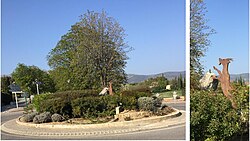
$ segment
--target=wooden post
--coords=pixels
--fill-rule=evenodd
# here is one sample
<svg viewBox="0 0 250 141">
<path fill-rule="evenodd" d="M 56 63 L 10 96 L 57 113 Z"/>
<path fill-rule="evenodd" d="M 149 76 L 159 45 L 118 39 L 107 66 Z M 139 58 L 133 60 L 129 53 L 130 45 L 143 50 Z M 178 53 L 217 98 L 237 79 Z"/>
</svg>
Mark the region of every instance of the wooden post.
<svg viewBox="0 0 250 141">
<path fill-rule="evenodd" d="M 112 87 L 112 81 L 110 81 L 109 84 L 109 93 L 112 97 L 113 94 Z"/>
<path fill-rule="evenodd" d="M 18 104 L 17 97 L 16 91 L 15 93 L 14 91 L 16 103 L 16 107 L 18 108 Z"/>
</svg>

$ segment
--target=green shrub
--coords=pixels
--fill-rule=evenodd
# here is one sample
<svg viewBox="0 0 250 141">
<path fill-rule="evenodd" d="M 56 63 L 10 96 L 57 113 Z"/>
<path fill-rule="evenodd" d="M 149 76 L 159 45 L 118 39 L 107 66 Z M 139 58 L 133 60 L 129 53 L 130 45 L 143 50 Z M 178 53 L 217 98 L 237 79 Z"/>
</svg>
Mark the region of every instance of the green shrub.
<svg viewBox="0 0 250 141">
<path fill-rule="evenodd" d="M 127 110 L 134 110 L 138 109 L 137 100 L 137 98 L 132 96 L 121 96 L 120 99 L 120 101 L 118 102 L 122 103 L 122 107 Z"/>
<path fill-rule="evenodd" d="M 240 114 L 240 118 L 239 123 L 241 127 L 240 130 L 241 133 L 249 133 L 249 86 L 239 84 L 235 84 L 234 87 L 235 88 L 232 92 L 232 93 L 235 98 L 236 104 L 237 102 L 238 113 Z"/>
<path fill-rule="evenodd" d="M 208 91 L 193 91 L 190 95 L 191 99 L 190 100 L 190 106 L 191 118 L 190 122 L 191 134 L 191 140 L 228 140 L 235 135 L 248 131 L 249 124 L 248 121 L 249 121 L 248 116 L 242 116 L 240 113 L 245 113 L 249 103 L 248 98 L 249 88 L 237 87 L 236 86 L 236 90 L 231 93 L 235 96 L 236 102 L 237 100 L 238 109 L 233 109 L 229 100 L 221 93 L 215 95 Z M 244 117 L 246 120 L 242 120 L 242 117 Z"/>
<path fill-rule="evenodd" d="M 78 91 L 73 91 L 57 92 L 53 94 L 44 94 L 36 95 L 33 102 L 34 104 L 34 106 L 38 112 L 43 112 L 48 111 L 52 113 L 58 113 L 62 115 L 71 116 L 72 114 L 71 101 L 78 98 L 87 97 L 97 97 L 98 95 L 97 91 L 91 90 L 82 90 Z"/>
<path fill-rule="evenodd" d="M 99 96 L 99 92 L 94 90 L 75 90 L 73 91 L 67 91 L 61 92 L 57 92 L 52 95 L 55 97 L 62 97 L 67 100 L 70 101 L 78 98 L 87 97 L 97 97 Z"/>
<path fill-rule="evenodd" d="M 44 94 L 36 95 L 33 102 L 35 107 L 39 113 L 44 112 L 57 113 L 67 118 L 68 117 L 74 117 L 91 118 L 104 117 L 111 116 L 115 114 L 115 108 L 118 106 L 122 106 L 121 109 L 134 110 L 138 109 L 137 100 L 139 97 L 151 95 L 148 91 L 146 92 L 140 92 L 146 90 L 130 91 L 125 91 L 123 94 L 110 96 L 111 95 L 103 96 L 99 96 L 97 92 L 95 91 L 87 90 L 85 91 L 76 91 L 58 92 L 54 94 Z"/>
<path fill-rule="evenodd" d="M 72 113 L 74 117 L 91 118 L 103 117 L 110 116 L 115 114 L 115 108 L 117 105 L 118 101 L 118 97 L 114 96 L 101 96 L 97 97 L 85 97 L 73 100 L 71 103 L 72 107 Z"/>
<path fill-rule="evenodd" d="M 166 90 L 164 86 L 164 88 L 159 86 L 157 87 L 153 87 L 151 90 L 152 93 L 157 93 L 166 92 L 168 90 Z"/>
<path fill-rule="evenodd" d="M 151 96 L 152 95 L 150 91 L 138 91 L 124 90 L 126 91 L 123 91 L 122 90 L 121 95 L 127 97 L 125 96 L 135 97 L 137 99 L 140 97 L 144 97 Z"/>
<path fill-rule="evenodd" d="M 138 104 L 139 110 L 149 111 L 153 111 L 154 109 L 154 102 L 152 97 L 140 97 L 138 100 Z"/>
<path fill-rule="evenodd" d="M 47 100 L 52 98 L 52 94 L 42 94 L 38 95 L 35 95 L 34 99 L 33 100 L 33 104 L 36 110 L 36 111 L 40 113 L 41 111 L 41 106 L 47 106 L 43 104 L 45 103 L 44 102 L 48 101 Z"/>
<path fill-rule="evenodd" d="M 57 113 L 62 115 L 66 117 L 71 117 L 72 113 L 72 110 L 71 103 L 64 99 L 60 97 L 56 98 L 53 98 L 42 101 L 40 101 L 40 112 L 49 112 L 53 114 L 53 113 Z"/>
<path fill-rule="evenodd" d="M 163 98 L 153 97 L 155 98 L 149 97 L 140 97 L 138 100 L 138 106 L 139 110 L 149 111 L 156 112 L 157 112 L 157 111 L 161 106 Z"/>
</svg>

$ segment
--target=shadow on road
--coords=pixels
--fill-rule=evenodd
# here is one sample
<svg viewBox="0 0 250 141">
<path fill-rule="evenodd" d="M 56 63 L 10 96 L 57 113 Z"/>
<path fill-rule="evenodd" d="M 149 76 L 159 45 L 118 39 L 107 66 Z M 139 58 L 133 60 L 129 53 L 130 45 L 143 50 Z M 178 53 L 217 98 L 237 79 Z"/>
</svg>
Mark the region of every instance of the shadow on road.
<svg viewBox="0 0 250 141">
<path fill-rule="evenodd" d="M 16 108 L 16 104 L 12 105 L 5 105 L 1 106 L 1 112 L 4 112 L 14 108 Z M 18 105 L 20 107 L 25 107 L 25 102 L 19 102 Z"/>
</svg>

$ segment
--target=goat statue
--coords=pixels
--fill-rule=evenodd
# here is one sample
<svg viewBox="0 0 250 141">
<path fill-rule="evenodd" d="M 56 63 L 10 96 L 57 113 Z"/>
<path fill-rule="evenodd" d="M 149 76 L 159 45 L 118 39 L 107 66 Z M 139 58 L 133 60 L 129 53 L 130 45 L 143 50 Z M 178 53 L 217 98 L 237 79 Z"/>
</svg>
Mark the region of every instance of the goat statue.
<svg viewBox="0 0 250 141">
<path fill-rule="evenodd" d="M 234 60 L 232 58 L 228 58 L 224 59 L 219 58 L 219 65 L 222 65 L 223 67 L 222 71 L 218 70 L 214 65 L 213 68 L 218 72 L 219 76 L 218 77 L 214 76 L 213 79 L 215 79 L 219 80 L 224 96 L 225 96 L 232 102 L 232 106 L 235 110 L 237 107 L 237 106 L 233 99 L 232 95 L 230 93 L 231 89 L 232 91 L 233 89 L 230 83 L 230 76 L 228 71 L 228 67 L 230 62 Z"/>
</svg>

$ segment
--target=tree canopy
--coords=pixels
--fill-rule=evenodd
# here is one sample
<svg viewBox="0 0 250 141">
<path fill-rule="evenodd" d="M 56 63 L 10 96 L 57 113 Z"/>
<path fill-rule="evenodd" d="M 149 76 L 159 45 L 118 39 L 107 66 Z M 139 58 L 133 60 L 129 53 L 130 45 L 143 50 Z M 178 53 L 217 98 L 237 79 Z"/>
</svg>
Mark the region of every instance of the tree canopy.
<svg viewBox="0 0 250 141">
<path fill-rule="evenodd" d="M 92 11 L 88 11 L 84 15 L 80 16 L 80 21 L 73 25 L 69 31 L 69 32 L 62 36 L 60 41 L 58 42 L 56 46 L 48 55 L 48 64 L 52 69 L 51 73 L 56 83 L 59 90 L 68 90 L 72 89 L 76 90 L 98 88 L 107 86 L 109 81 L 112 81 L 114 86 L 118 86 L 126 81 L 126 75 L 124 69 L 128 58 L 126 53 L 132 49 L 130 48 L 125 41 L 125 31 L 116 20 L 108 16 L 106 12 L 98 13 Z"/>
<path fill-rule="evenodd" d="M 55 90 L 55 85 L 52 79 L 48 73 L 48 72 L 42 70 L 35 66 L 27 66 L 23 64 L 18 64 L 18 65 L 12 74 L 12 78 L 14 79 L 15 83 L 19 85 L 23 91 L 29 92 L 31 94 L 37 94 L 36 85 L 34 84 L 35 80 L 42 82 L 42 83 L 43 84 L 39 85 L 39 89 L 40 93 L 50 92 L 54 92 Z"/>
<path fill-rule="evenodd" d="M 203 0 L 191 0 L 190 5 L 190 71 L 191 83 L 190 85 L 191 89 L 196 88 L 197 88 L 199 82 L 198 81 L 201 77 L 201 75 L 203 71 L 203 66 L 200 60 L 201 58 L 205 56 L 207 49 L 211 42 L 210 43 L 209 37 L 210 35 L 215 33 L 215 30 L 211 28 L 211 27 L 207 25 L 208 20 L 206 17 L 207 9 L 206 11 L 206 6 Z"/>
<path fill-rule="evenodd" d="M 5 76 L 1 76 L 1 92 L 8 93 L 9 93 L 9 87 L 8 86 L 12 83 L 12 79 L 11 76 L 9 76 L 3 75 Z"/>
</svg>

